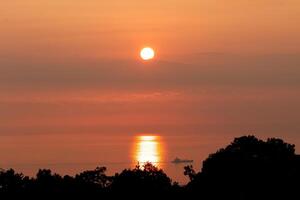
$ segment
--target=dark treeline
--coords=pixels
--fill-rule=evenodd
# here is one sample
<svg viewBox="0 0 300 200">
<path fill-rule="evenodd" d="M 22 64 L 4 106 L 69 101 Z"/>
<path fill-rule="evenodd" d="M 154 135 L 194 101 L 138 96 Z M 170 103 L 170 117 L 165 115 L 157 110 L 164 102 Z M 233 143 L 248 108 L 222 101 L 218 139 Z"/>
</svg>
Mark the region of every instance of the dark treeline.
<svg viewBox="0 0 300 200">
<path fill-rule="evenodd" d="M 295 146 L 284 142 L 283 140 L 271 138 L 266 141 L 260 140 L 253 136 L 245 136 L 236 139 L 229 145 L 208 156 L 204 162 L 200 172 L 194 171 L 192 166 L 187 166 L 183 169 L 183 173 L 191 179 L 185 186 L 181 186 L 171 180 L 163 171 L 148 163 L 141 167 L 137 166 L 133 169 L 126 169 L 121 172 L 111 176 L 106 175 L 106 167 L 97 167 L 95 170 L 85 171 L 74 176 L 61 176 L 52 172 L 47 169 L 40 169 L 35 178 L 30 178 L 22 174 L 16 173 L 13 169 L 3 170 L 0 171 L 0 199 L 11 199 L 15 197 L 26 199 L 73 199 L 77 198 L 86 199 L 108 199 L 116 197 L 120 198 L 143 199 L 157 199 L 164 197 L 167 199 L 226 199 L 241 200 L 272 199 L 300 199 L 300 160 L 299 156 L 295 154 Z"/>
</svg>

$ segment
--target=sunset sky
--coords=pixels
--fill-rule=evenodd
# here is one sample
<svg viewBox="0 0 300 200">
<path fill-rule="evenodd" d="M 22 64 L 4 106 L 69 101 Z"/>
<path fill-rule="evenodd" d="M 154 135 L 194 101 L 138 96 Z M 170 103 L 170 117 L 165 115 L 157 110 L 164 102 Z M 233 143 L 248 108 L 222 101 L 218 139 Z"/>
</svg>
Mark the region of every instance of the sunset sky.
<svg viewBox="0 0 300 200">
<path fill-rule="evenodd" d="M 210 153 L 227 144 L 235 137 L 247 134 L 254 134 L 261 138 L 278 137 L 295 144 L 300 151 L 300 0 L 174 0 L 149 1 L 141 0 L 25 0 L 9 0 L 1 2 L 0 11 L 0 167 L 14 167 L 29 172 L 36 167 L 48 167 L 52 164 L 63 163 L 127 162 L 130 158 L 130 149 L 135 136 L 141 134 L 153 134 L 161 136 L 166 145 L 166 160 L 170 160 L 177 156 L 185 157 L 197 160 L 196 166 Z M 145 45 L 154 48 L 157 56 L 149 62 L 142 61 L 138 54 Z"/>
</svg>

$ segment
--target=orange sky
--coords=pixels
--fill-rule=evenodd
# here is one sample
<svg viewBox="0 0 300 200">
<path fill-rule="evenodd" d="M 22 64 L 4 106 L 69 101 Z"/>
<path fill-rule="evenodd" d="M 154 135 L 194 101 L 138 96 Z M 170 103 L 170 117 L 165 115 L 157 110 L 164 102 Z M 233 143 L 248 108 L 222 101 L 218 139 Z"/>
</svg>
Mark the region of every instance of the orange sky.
<svg viewBox="0 0 300 200">
<path fill-rule="evenodd" d="M 174 59 L 174 56 L 207 52 L 236 53 L 299 53 L 299 37 L 300 33 L 299 22 L 300 3 L 296 0 L 228 0 L 224 1 L 200 0 L 177 0 L 151 1 L 135 0 L 121 1 L 113 0 L 108 2 L 91 0 L 83 1 L 79 0 L 73 1 L 67 0 L 53 1 L 45 0 L 41 1 L 33 0 L 24 1 L 20 0 L 3 1 L 0 8 L 1 26 L 1 44 L 0 51 L 2 55 L 10 58 L 23 57 L 34 59 L 56 58 L 69 59 L 76 57 L 85 58 L 135 59 L 139 48 L 147 44 L 156 48 L 160 53 L 169 56 L 160 59 Z"/>
<path fill-rule="evenodd" d="M 135 0 L 120 1 L 72 0 L 12 0 L 1 2 L 0 13 L 0 166 L 22 166 L 29 163 L 36 163 L 40 166 L 46 166 L 50 163 L 79 163 L 101 161 L 114 162 L 125 158 L 129 160 L 130 142 L 135 135 L 141 133 L 154 133 L 163 137 L 168 147 L 167 160 L 177 156 L 190 157 L 200 162 L 206 155 L 229 142 L 233 137 L 253 133 L 263 138 L 274 136 L 283 138 L 300 146 L 299 128 L 300 72 L 300 2 L 296 0 L 176 0 L 153 1 Z M 156 59 L 148 63 L 141 62 L 138 51 L 145 45 L 153 47 L 156 51 Z M 108 142 L 104 145 L 103 140 Z"/>
</svg>

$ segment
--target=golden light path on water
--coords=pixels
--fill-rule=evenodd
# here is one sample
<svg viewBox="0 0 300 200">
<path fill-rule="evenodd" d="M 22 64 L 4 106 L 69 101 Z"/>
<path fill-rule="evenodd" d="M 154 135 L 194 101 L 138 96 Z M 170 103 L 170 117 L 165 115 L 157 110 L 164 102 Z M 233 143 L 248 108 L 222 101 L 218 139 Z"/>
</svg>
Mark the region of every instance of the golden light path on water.
<svg viewBox="0 0 300 200">
<path fill-rule="evenodd" d="M 134 161 L 137 165 L 138 162 L 141 165 L 146 164 L 144 163 L 150 162 L 156 166 L 159 167 L 160 163 L 162 162 L 163 156 L 163 144 L 160 137 L 159 136 L 149 135 L 143 135 L 139 136 L 136 136 L 135 140 L 134 155 Z"/>
</svg>

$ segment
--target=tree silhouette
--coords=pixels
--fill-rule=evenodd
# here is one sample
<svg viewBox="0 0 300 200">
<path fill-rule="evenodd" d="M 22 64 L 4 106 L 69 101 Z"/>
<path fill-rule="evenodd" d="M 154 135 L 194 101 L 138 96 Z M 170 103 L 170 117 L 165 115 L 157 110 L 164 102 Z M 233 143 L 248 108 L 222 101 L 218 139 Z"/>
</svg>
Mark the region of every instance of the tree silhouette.
<svg viewBox="0 0 300 200">
<path fill-rule="evenodd" d="M 243 136 L 234 140 L 231 144 L 226 147 L 221 149 L 215 153 L 210 155 L 203 163 L 202 171 L 192 178 L 188 186 L 189 190 L 194 191 L 199 191 L 200 188 L 203 195 L 213 197 L 216 199 L 221 198 L 241 199 L 262 198 L 271 198 L 286 197 L 286 193 L 292 194 L 294 191 L 291 190 L 291 178 L 299 169 L 295 168 L 297 161 L 297 157 L 295 154 L 295 146 L 284 142 L 284 140 L 272 138 L 265 141 L 260 140 L 253 136 Z"/>
<path fill-rule="evenodd" d="M 0 172 L 0 194 L 14 192 L 18 193 L 22 191 L 23 191 L 24 187 L 25 187 L 24 184 L 26 180 L 29 180 L 29 178 L 24 176 L 22 173 L 16 173 L 13 169 L 5 170 L 2 169 Z"/>
<path fill-rule="evenodd" d="M 117 194 L 120 193 L 130 195 L 143 193 L 151 196 L 153 195 L 162 194 L 166 193 L 170 191 L 172 185 L 171 180 L 163 171 L 150 163 L 146 163 L 146 164 L 142 166 L 138 165 L 133 169 L 127 169 L 123 170 L 120 174 L 116 174 L 113 180 L 111 187 L 113 192 Z"/>
<path fill-rule="evenodd" d="M 78 175 L 75 176 L 75 180 L 80 182 L 84 184 L 93 185 L 94 185 L 98 187 L 103 188 L 107 187 L 110 183 L 110 179 L 105 173 L 107 169 L 105 168 L 107 167 L 98 167 L 94 170 L 88 170 L 83 172 Z"/>
<path fill-rule="evenodd" d="M 105 173 L 106 171 L 106 167 L 98 167 L 94 170 L 88 170 L 81 173 L 75 176 L 75 180 L 77 193 L 79 193 L 85 197 L 87 196 L 100 195 L 102 196 L 106 194 L 107 190 L 111 183 L 112 179 L 111 177 L 106 175 Z"/>
<path fill-rule="evenodd" d="M 194 170 L 192 165 L 187 165 L 189 166 L 185 166 L 184 169 L 184 175 L 190 177 L 188 178 L 192 181 L 196 178 L 197 174 L 195 170 Z"/>
</svg>

